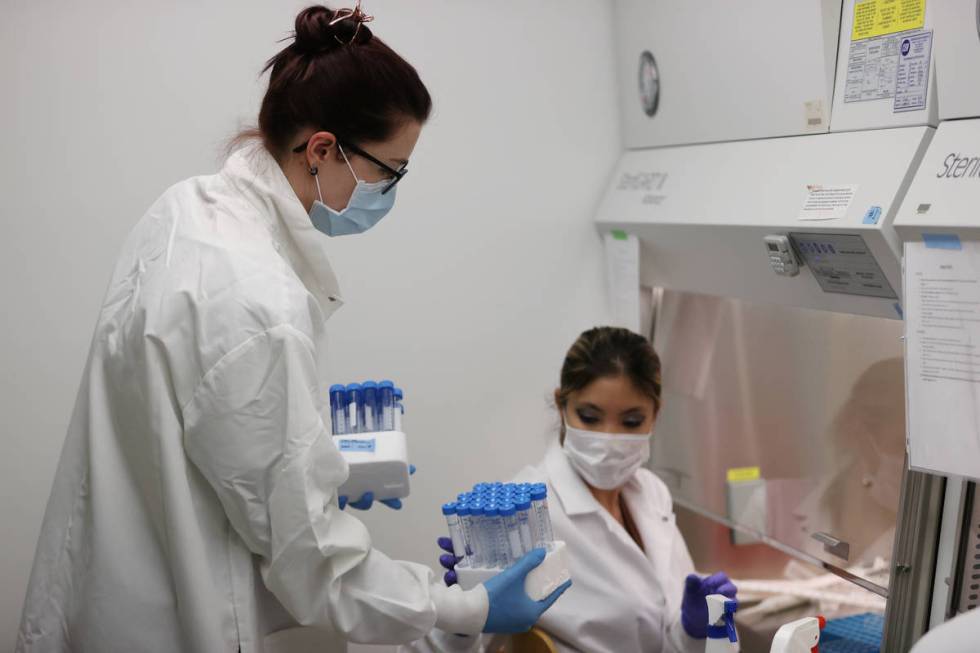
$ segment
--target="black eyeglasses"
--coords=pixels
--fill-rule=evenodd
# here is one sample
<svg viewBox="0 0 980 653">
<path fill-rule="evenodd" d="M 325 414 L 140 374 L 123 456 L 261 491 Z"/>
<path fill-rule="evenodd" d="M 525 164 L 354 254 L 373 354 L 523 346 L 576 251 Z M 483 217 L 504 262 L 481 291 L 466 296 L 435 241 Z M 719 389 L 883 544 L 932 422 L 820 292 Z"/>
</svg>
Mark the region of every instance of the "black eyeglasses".
<svg viewBox="0 0 980 653">
<path fill-rule="evenodd" d="M 337 143 L 341 147 L 369 161 L 383 170 L 391 176 L 390 183 L 383 189 L 381 194 L 385 194 L 393 188 L 407 173 L 407 163 L 402 165 L 399 169 L 395 169 L 381 161 L 355 145 L 343 140 L 338 139 Z M 295 153 L 301 153 L 308 147 L 309 140 L 291 150 Z"/>
</svg>

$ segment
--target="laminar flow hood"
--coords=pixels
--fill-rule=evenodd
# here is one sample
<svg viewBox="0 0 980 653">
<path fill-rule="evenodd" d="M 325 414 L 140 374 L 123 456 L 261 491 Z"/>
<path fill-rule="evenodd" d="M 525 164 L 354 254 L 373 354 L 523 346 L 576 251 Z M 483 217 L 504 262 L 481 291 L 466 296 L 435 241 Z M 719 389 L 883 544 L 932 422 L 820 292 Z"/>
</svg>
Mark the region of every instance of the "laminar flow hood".
<svg viewBox="0 0 980 653">
<path fill-rule="evenodd" d="M 891 224 L 935 130 L 929 126 L 652 149 L 626 152 L 617 167 L 597 214 L 600 232 L 624 231 L 640 240 L 640 275 L 641 285 L 829 311 L 893 318 L 901 318 L 901 243 Z M 785 243 L 800 272 L 779 264 L 772 241 Z"/>
</svg>

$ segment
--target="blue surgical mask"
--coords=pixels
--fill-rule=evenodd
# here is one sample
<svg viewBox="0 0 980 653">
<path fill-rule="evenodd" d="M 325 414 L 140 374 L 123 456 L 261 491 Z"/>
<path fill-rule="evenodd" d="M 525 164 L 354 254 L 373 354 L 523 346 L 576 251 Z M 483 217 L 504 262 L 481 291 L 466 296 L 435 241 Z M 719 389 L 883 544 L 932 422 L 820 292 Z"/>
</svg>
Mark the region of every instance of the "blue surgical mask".
<svg viewBox="0 0 980 653">
<path fill-rule="evenodd" d="M 382 194 L 383 189 L 391 183 L 387 180 L 370 183 L 358 179 L 345 153 L 339 149 L 356 182 L 356 185 L 346 208 L 338 212 L 323 203 L 317 173 L 314 174 L 319 199 L 314 201 L 310 213 L 310 217 L 316 229 L 329 236 L 333 237 L 363 233 L 377 224 L 390 210 L 394 204 L 396 188 L 391 188 L 387 193 Z"/>
</svg>

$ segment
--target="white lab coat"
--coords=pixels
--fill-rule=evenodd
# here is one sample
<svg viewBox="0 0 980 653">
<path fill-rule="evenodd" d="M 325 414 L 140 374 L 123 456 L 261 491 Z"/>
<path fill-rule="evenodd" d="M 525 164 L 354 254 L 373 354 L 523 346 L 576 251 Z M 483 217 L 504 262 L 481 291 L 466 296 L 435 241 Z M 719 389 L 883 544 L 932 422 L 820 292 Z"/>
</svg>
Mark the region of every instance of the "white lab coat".
<svg viewBox="0 0 980 653">
<path fill-rule="evenodd" d="M 927 632 L 911 649 L 911 653 L 975 653 L 980 647 L 980 610 L 975 609 L 968 612 L 960 614 Z"/>
<path fill-rule="evenodd" d="M 546 482 L 549 486 L 549 508 L 556 539 L 567 542 L 573 586 L 543 615 L 537 625 L 552 637 L 560 653 L 610 651 L 662 653 L 703 653 L 705 641 L 690 638 L 680 624 L 680 605 L 686 576 L 694 571 L 693 562 L 675 521 L 670 494 L 664 483 L 650 471 L 641 468 L 623 488 L 623 496 L 645 547 L 641 550 L 622 526 L 596 501 L 556 441 L 548 450 L 541 466 L 525 468 L 517 477 L 518 482 Z M 436 630 L 404 650 L 422 651 L 433 650 L 457 651 L 482 649 L 486 642 L 480 638 L 460 637 Z"/>
<path fill-rule="evenodd" d="M 349 474 L 321 418 L 323 387 L 316 365 L 325 319 L 341 304 L 338 286 L 324 251 L 325 236 L 316 231 L 275 160 L 260 146 L 234 154 L 219 174 L 187 180 L 167 190 L 135 227 L 124 246 L 107 291 L 43 523 L 17 642 L 18 652 L 189 653 L 346 650 L 346 641 L 393 643 L 411 641 L 436 626 L 478 634 L 487 616 L 486 590 L 448 592 L 425 565 L 393 561 L 373 547 L 363 522 L 338 507 L 336 490 Z"/>
</svg>

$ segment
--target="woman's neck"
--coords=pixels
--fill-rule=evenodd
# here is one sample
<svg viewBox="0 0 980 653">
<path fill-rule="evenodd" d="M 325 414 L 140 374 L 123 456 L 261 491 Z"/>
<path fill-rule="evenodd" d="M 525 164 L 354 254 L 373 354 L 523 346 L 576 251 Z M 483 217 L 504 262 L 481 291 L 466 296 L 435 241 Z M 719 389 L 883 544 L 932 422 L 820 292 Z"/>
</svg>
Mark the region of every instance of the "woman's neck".
<svg viewBox="0 0 980 653">
<path fill-rule="evenodd" d="M 620 504 L 621 489 L 604 490 L 590 486 L 588 486 L 591 493 L 598 503 L 619 521 L 623 520 L 622 519 Z"/>
</svg>

